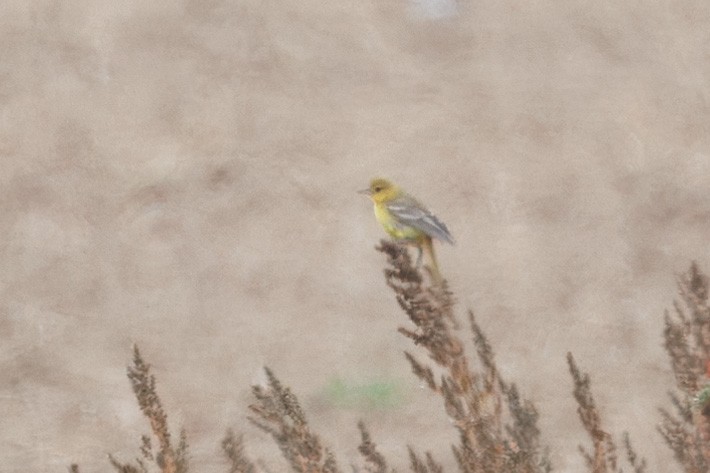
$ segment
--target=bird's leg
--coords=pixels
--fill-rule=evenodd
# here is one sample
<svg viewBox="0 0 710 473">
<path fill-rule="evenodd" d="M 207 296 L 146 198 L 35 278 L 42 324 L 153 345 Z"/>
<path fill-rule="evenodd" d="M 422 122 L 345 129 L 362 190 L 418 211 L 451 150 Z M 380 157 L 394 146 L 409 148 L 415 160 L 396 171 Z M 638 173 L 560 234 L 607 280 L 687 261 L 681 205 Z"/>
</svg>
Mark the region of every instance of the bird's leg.
<svg viewBox="0 0 710 473">
<path fill-rule="evenodd" d="M 416 246 L 417 250 L 417 257 L 415 266 L 418 270 L 421 266 L 423 254 L 423 250 L 421 246 L 419 245 Z"/>
</svg>

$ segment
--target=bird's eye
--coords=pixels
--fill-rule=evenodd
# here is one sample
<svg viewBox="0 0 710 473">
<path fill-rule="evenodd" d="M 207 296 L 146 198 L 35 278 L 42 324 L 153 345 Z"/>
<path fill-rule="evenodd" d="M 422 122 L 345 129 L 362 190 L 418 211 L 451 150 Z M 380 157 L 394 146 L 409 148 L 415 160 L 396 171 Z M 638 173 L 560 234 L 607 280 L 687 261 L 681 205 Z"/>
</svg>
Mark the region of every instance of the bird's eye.
<svg viewBox="0 0 710 473">
<path fill-rule="evenodd" d="M 381 187 L 377 186 L 374 189 L 375 192 L 379 192 L 383 189 Z"/>
</svg>

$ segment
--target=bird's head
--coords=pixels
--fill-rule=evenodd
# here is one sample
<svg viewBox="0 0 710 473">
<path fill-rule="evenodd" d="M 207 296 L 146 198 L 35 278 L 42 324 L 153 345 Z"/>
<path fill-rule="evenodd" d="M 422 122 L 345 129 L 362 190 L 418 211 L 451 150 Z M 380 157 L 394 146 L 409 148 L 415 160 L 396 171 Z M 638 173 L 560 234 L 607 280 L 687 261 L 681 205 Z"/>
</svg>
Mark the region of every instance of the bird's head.
<svg viewBox="0 0 710 473">
<path fill-rule="evenodd" d="M 369 188 L 358 192 L 369 196 L 374 202 L 379 203 L 388 201 L 396 197 L 399 192 L 398 187 L 386 179 L 376 178 L 370 182 Z"/>
</svg>

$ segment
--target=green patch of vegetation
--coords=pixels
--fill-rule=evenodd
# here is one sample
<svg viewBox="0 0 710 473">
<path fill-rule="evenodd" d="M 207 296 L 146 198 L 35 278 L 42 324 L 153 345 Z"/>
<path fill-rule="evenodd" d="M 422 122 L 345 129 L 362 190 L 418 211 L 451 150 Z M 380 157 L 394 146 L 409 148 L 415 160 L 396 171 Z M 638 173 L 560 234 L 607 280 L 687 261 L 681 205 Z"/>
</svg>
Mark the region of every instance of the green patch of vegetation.
<svg viewBox="0 0 710 473">
<path fill-rule="evenodd" d="M 333 378 L 324 389 L 326 400 L 336 407 L 347 408 L 380 409 L 389 409 L 402 405 L 404 401 L 404 397 L 402 391 L 396 382 L 391 380 L 374 380 L 361 383 L 347 381 L 340 378 Z"/>
</svg>

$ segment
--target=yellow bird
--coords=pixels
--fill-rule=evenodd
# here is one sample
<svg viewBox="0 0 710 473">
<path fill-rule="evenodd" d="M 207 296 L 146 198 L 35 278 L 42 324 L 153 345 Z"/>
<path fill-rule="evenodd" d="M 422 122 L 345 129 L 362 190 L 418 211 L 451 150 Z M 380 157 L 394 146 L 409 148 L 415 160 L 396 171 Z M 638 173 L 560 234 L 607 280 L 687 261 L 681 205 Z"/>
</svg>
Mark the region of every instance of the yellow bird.
<svg viewBox="0 0 710 473">
<path fill-rule="evenodd" d="M 386 232 L 396 240 L 415 245 L 418 250 L 417 266 L 421 265 L 422 252 L 426 252 L 430 263 L 430 267 L 433 279 L 438 283 L 442 281 L 432 244 L 432 239 L 435 238 L 453 245 L 454 240 L 446 226 L 413 197 L 386 179 L 376 178 L 371 181 L 369 188 L 358 192 L 368 195 L 374 204 L 374 212 L 377 220 L 384 228 Z"/>
</svg>

